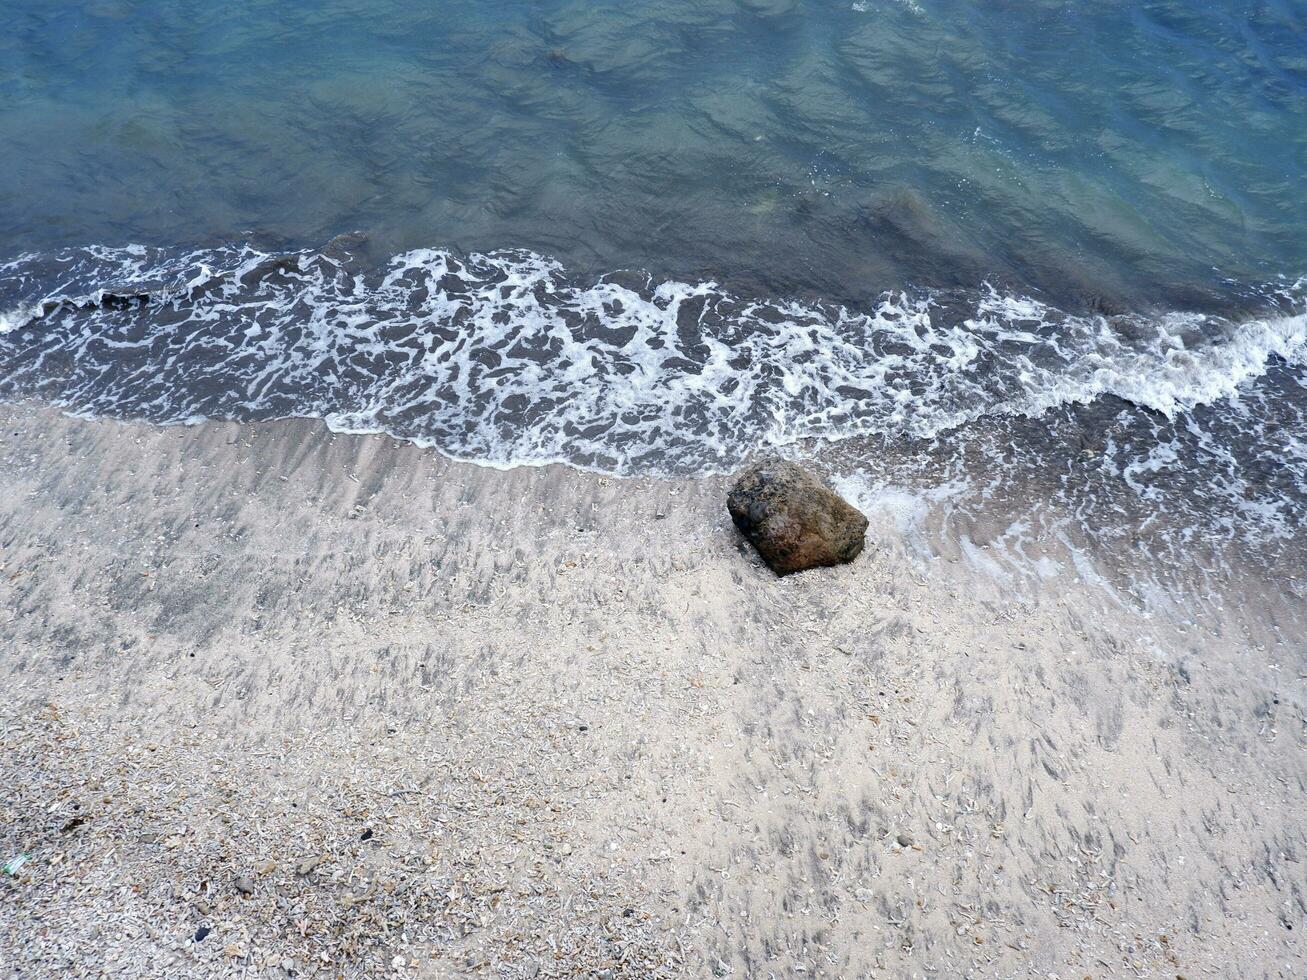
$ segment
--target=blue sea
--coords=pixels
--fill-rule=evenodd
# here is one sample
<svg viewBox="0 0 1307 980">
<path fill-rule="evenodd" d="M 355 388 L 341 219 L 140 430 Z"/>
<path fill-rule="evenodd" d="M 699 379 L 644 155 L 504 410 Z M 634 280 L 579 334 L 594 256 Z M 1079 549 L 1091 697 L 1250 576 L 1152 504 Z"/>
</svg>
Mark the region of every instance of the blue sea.
<svg viewBox="0 0 1307 980">
<path fill-rule="evenodd" d="M 951 0 L 466 0 L 462 2 L 194 0 L 7 1 L 0 48 L 0 399 L 53 404 L 80 415 L 172 423 L 314 417 L 339 430 L 390 433 L 458 458 L 500 467 L 557 462 L 620 475 L 727 473 L 759 450 L 813 456 L 866 505 L 926 493 L 972 543 L 1053 538 L 1095 543 L 1144 566 L 1202 559 L 1212 569 L 1231 547 L 1300 576 L 1307 501 L 1307 2 Z"/>
</svg>

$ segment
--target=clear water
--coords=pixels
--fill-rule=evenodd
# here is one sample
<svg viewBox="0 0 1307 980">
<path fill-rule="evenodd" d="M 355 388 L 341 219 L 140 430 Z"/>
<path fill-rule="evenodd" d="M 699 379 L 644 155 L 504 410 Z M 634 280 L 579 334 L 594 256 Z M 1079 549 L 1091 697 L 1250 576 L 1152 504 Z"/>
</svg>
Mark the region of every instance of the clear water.
<svg viewBox="0 0 1307 980">
<path fill-rule="evenodd" d="M 839 442 L 826 456 L 869 484 L 964 485 L 971 510 L 1008 499 L 1047 503 L 1085 529 L 1167 529 L 1169 547 L 1212 536 L 1278 549 L 1307 517 L 1307 435 L 1302 408 L 1307 352 L 1307 2 L 962 2 L 958 0 L 628 0 L 624 2 L 332 0 L 317 3 L 108 0 L 70 5 L 9 0 L 0 51 L 0 398 L 37 398 L 89 414 L 152 419 L 323 417 L 339 428 L 388 431 L 494 466 L 559 461 L 615 472 L 727 471 L 757 447 Z"/>
<path fill-rule="evenodd" d="M 318 245 L 340 232 L 368 231 L 383 256 L 417 247 L 526 248 L 551 256 L 582 277 L 634 266 L 662 277 L 716 279 L 750 291 L 864 299 L 905 284 L 974 286 L 988 276 L 1059 294 L 1124 296 L 1149 305 L 1219 289 L 1222 276 L 1255 282 L 1307 273 L 1307 6 L 1304 2 L 962 2 L 958 0 L 569 0 L 476 1 L 334 0 L 296 5 L 273 0 L 104 0 L 73 4 L 9 0 L 0 45 L 0 240 L 8 253 L 90 243 L 211 244 L 259 233 L 294 247 Z"/>
</svg>

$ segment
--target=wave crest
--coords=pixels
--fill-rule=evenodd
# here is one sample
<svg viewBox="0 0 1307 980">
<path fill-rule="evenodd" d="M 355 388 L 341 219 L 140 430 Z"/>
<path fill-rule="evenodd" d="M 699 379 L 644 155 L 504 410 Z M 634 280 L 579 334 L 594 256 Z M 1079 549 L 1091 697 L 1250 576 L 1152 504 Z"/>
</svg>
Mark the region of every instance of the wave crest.
<svg viewBox="0 0 1307 980">
<path fill-rule="evenodd" d="M 1266 290 L 1267 315 L 1241 323 L 1191 312 L 1124 316 L 1074 315 L 988 286 L 970 293 L 921 291 L 884 293 L 862 309 L 737 296 L 711 282 L 658 281 L 626 273 L 580 282 L 550 258 L 519 250 L 462 256 L 438 248 L 405 252 L 378 269 L 359 268 L 340 247 L 276 254 L 246 245 L 187 252 L 132 246 L 22 256 L 0 267 L 0 393 L 44 397 L 78 412 L 172 422 L 212 418 L 319 417 L 341 431 L 382 431 L 494 466 L 565 462 L 617 473 L 725 470 L 758 446 L 876 434 L 929 438 L 988 415 L 1033 415 L 1111 395 L 1171 417 L 1232 396 L 1277 358 L 1297 367 L 1307 361 L 1303 281 Z"/>
</svg>

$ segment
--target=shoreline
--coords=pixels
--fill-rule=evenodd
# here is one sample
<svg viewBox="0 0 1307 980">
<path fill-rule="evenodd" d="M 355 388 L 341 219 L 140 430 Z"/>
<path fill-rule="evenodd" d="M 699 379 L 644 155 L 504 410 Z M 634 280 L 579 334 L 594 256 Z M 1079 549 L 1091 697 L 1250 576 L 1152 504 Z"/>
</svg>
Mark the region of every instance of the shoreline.
<svg viewBox="0 0 1307 980">
<path fill-rule="evenodd" d="M 0 406 L 0 639 L 9 697 L 0 715 L 5 780 L 0 861 L 28 852 L 28 865 L 0 885 L 0 966 L 38 976 L 115 969 L 146 975 L 610 976 L 937 975 L 1115 974 L 1288 976 L 1304 971 L 1305 675 L 1292 605 L 1202 607 L 1197 621 L 1124 607 L 1064 568 L 1046 579 L 1012 582 L 964 560 L 925 559 L 884 514 L 874 515 L 866 552 L 854 565 L 776 580 L 737 537 L 723 508 L 727 477 L 666 481 L 597 476 L 559 465 L 501 470 L 460 462 L 385 435 L 341 435 L 309 421 L 164 427 L 75 419 L 33 406 Z"/>
</svg>

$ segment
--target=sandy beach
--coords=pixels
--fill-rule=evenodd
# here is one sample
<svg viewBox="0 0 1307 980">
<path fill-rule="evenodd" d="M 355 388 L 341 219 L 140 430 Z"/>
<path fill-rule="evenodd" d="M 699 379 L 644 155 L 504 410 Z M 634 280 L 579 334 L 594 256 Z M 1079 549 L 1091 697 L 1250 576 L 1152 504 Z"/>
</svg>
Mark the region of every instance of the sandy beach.
<svg viewBox="0 0 1307 980">
<path fill-rule="evenodd" d="M 1301 977 L 1307 975 L 1307 705 L 1300 596 L 1272 584 L 1141 610 L 1089 581 L 1068 561 L 1039 577 L 1006 575 L 966 556 L 940 527 L 913 544 L 886 515 L 872 513 L 867 550 L 853 565 L 776 579 L 738 537 L 722 505 L 728 480 L 616 480 L 558 467 L 489 470 L 385 437 L 336 435 L 314 422 L 157 427 L 67 418 L 45 408 L 0 407 L 0 766 L 0 861 L 27 860 L 0 878 L 0 972 L 7 976 L 826 977 Z"/>
</svg>

